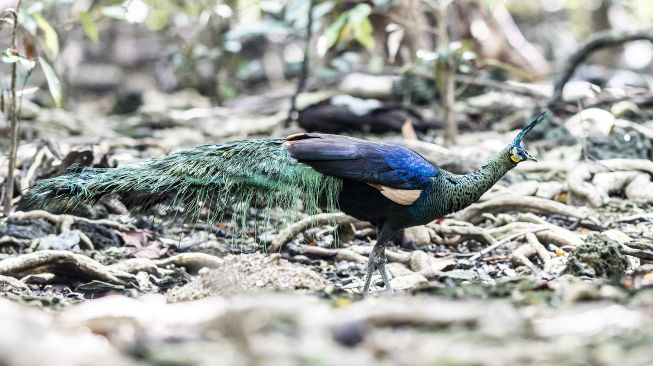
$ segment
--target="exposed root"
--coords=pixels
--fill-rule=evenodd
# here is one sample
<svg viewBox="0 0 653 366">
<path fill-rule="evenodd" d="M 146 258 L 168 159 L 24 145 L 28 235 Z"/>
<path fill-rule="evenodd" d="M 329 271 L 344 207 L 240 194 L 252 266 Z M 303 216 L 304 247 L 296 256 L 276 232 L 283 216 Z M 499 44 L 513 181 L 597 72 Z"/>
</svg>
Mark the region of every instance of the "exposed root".
<svg viewBox="0 0 653 366">
<path fill-rule="evenodd" d="M 114 264 L 107 267 L 113 270 L 135 274 L 139 272 L 146 272 L 152 274 L 157 274 L 161 275 L 166 273 L 166 267 L 173 266 L 186 268 L 188 273 L 195 274 L 201 269 L 206 268 L 212 269 L 220 267 L 223 263 L 223 259 L 215 256 L 203 253 L 182 253 L 170 257 L 156 260 L 152 260 L 147 258 L 131 258 Z"/>
<path fill-rule="evenodd" d="M 543 273 L 549 273 L 552 265 L 551 255 L 539 241 L 534 233 L 527 233 L 526 237 L 528 244 L 521 246 L 514 250 L 511 256 L 511 259 L 514 264 L 522 264 L 526 266 L 534 272 L 537 272 L 537 267 L 530 261 L 529 257 L 536 255 L 539 257 L 543 264 Z"/>
<path fill-rule="evenodd" d="M 628 255 L 641 259 L 650 261 L 653 260 L 653 240 L 640 239 L 636 240 L 633 240 L 623 243 L 621 249 L 622 253 Z"/>
<path fill-rule="evenodd" d="M 529 212 L 546 215 L 557 215 L 571 217 L 579 219 L 587 218 L 588 216 L 583 210 L 555 201 L 536 197 L 529 196 L 525 197 L 511 197 L 501 198 L 481 203 L 474 204 L 454 216 L 457 220 L 466 221 L 476 224 L 483 220 L 482 213 L 492 213 L 512 211 Z"/>
<path fill-rule="evenodd" d="M 439 237 L 450 235 L 458 235 L 457 244 L 465 238 L 473 238 L 491 245 L 495 244 L 496 240 L 484 229 L 476 226 L 457 226 L 442 224 L 431 223 L 426 226 L 434 231 Z M 436 240 L 436 244 L 444 244 L 444 240 Z"/>
<path fill-rule="evenodd" d="M 353 223 L 359 221 L 359 220 L 340 212 L 334 213 L 324 213 L 311 216 L 302 219 L 286 228 L 281 232 L 278 235 L 268 247 L 267 252 L 278 252 L 281 247 L 282 246 L 291 240 L 300 233 L 311 227 L 327 224 L 339 224 L 337 225 Z"/>
<path fill-rule="evenodd" d="M 653 194 L 647 194 L 653 186 L 646 175 L 642 174 L 636 174 L 636 172 L 643 172 L 653 176 L 653 161 L 642 159 L 608 159 L 589 163 L 581 163 L 573 169 L 569 171 L 567 178 L 568 187 L 572 198 L 586 202 L 595 207 L 603 206 L 609 202 L 609 195 L 610 191 L 621 190 L 631 186 L 630 191 L 633 199 L 644 201 L 653 202 Z M 598 175 L 598 181 L 593 184 L 589 183 L 593 176 L 597 179 Z M 612 173 L 612 175 L 606 175 L 600 176 L 601 173 Z M 629 172 L 625 173 L 615 174 L 615 172 Z M 643 187 L 643 185 L 647 186 L 649 190 Z"/>
<path fill-rule="evenodd" d="M 21 211 L 15 212 L 10 216 L 17 220 L 42 219 L 50 222 L 56 224 L 60 232 L 67 229 L 70 229 L 71 225 L 76 221 L 83 221 L 91 224 L 100 225 L 115 229 L 121 231 L 128 231 L 131 229 L 131 225 L 122 224 L 113 220 L 103 219 L 95 220 L 64 214 L 58 215 L 42 210 L 34 210 L 25 212 Z"/>
<path fill-rule="evenodd" d="M 584 243 L 580 236 L 574 232 L 546 222 L 534 224 L 523 222 L 513 222 L 497 228 L 488 229 L 488 233 L 495 237 L 499 238 L 513 233 L 517 231 L 525 231 L 536 228 L 544 228 L 544 230 L 534 232 L 537 238 L 542 241 L 555 244 L 562 247 L 568 247 L 572 248 Z"/>
<path fill-rule="evenodd" d="M 0 274 L 17 278 L 21 278 L 30 274 L 47 272 L 69 277 L 77 277 L 86 280 L 98 280 L 120 285 L 124 285 L 135 279 L 131 274 L 113 270 L 86 256 L 66 251 L 52 250 L 44 250 L 15 257 L 0 261 Z"/>
<path fill-rule="evenodd" d="M 186 268 L 188 272 L 192 274 L 196 273 L 203 268 L 216 268 L 222 265 L 223 261 L 222 259 L 215 256 L 203 253 L 183 253 L 155 261 L 153 262 L 159 267 L 166 267 L 170 265 L 173 265 L 177 267 L 182 267 Z"/>
<path fill-rule="evenodd" d="M 545 227 L 536 227 L 524 232 L 516 233 L 496 242 L 496 243 L 490 246 L 471 256 L 469 259 L 472 262 L 477 260 L 483 256 L 513 240 L 525 235 L 529 233 L 534 233 L 548 229 Z"/>
<path fill-rule="evenodd" d="M 8 286 L 19 289 L 26 289 L 29 287 L 23 282 L 13 277 L 8 276 L 0 275 L 0 289 L 3 289 L 3 287 L 8 285 Z"/>
<path fill-rule="evenodd" d="M 21 246 L 29 246 L 32 244 L 32 240 L 28 239 L 21 239 L 10 236 L 5 235 L 5 236 L 0 237 L 0 245 L 9 244 L 11 244 Z"/>
</svg>

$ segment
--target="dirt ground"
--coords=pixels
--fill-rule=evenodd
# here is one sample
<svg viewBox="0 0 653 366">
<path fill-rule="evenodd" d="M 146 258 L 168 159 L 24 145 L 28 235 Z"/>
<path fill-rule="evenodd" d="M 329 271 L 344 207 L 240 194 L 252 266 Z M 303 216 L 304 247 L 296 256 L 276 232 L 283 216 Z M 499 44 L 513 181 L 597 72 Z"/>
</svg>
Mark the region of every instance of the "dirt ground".
<svg viewBox="0 0 653 366">
<path fill-rule="evenodd" d="M 378 274 L 372 295 L 361 295 L 366 260 L 376 236 L 373 226 L 336 215 L 315 225 L 299 226 L 284 221 L 283 213 L 273 213 L 271 229 L 254 239 L 229 236 L 229 220 L 216 227 L 186 224 L 169 212 L 129 213 L 119 201 L 106 199 L 93 206 L 80 206 L 70 215 L 34 210 L 16 212 L 0 222 L 0 365 L 217 365 L 653 365 L 653 195 L 651 148 L 653 133 L 650 110 L 642 123 L 627 123 L 627 113 L 605 106 L 559 115 L 526 145 L 541 161 L 521 164 L 472 206 L 441 221 L 406 230 L 387 250 L 394 294 L 384 294 Z M 31 106 L 24 107 L 23 129 L 39 137 L 19 147 L 18 182 L 27 189 L 35 179 L 59 174 L 74 162 L 105 168 L 158 156 L 198 144 L 257 136 L 284 136 L 299 129 L 283 127 L 285 101 L 263 114 L 237 106 L 213 108 L 200 96 L 185 92 L 172 95 L 149 93 L 138 112 L 124 116 L 93 117 Z M 382 135 L 354 134 L 410 147 L 441 166 L 462 173 L 478 168 L 486 158 L 509 143 L 526 120 L 522 106 L 500 93 L 494 92 L 459 102 L 465 112 L 505 102 L 510 108 L 482 118 L 495 123 L 477 132 L 463 132 L 457 144 L 446 149 L 427 142 L 441 142 L 438 135 L 420 135 L 419 141 L 409 132 Z M 582 137 L 583 125 L 599 133 Z M 534 102 L 519 96 L 527 108 Z"/>
</svg>

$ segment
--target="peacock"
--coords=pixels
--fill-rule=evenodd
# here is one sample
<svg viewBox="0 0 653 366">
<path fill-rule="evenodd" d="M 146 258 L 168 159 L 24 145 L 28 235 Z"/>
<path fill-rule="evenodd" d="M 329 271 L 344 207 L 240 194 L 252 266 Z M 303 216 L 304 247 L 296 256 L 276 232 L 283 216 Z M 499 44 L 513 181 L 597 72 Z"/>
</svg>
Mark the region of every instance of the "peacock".
<svg viewBox="0 0 653 366">
<path fill-rule="evenodd" d="M 108 194 L 117 195 L 129 208 L 142 208 L 164 203 L 170 206 L 183 205 L 185 218 L 193 220 L 203 219 L 211 223 L 221 220 L 226 211 L 231 211 L 232 220 L 245 222 L 250 206 L 264 207 L 266 212 L 275 207 L 288 211 L 303 209 L 308 213 L 318 212 L 321 208 L 331 211 L 339 210 L 358 219 L 371 222 L 378 228 L 377 240 L 369 256 L 363 292 L 369 291 L 372 274 L 379 269 L 386 291 L 392 291 L 386 268 L 385 246 L 394 234 L 404 228 L 425 224 L 471 205 L 519 162 L 535 159 L 522 146 L 523 139 L 544 117 L 544 113 L 538 116 L 514 138 L 510 144 L 490 158 L 478 170 L 460 176 L 437 167 L 418 154 L 403 147 L 344 136 L 318 133 L 297 133 L 281 139 L 258 139 L 203 145 L 156 159 L 134 163 L 117 168 L 72 168 L 64 175 L 38 181 L 25 196 L 25 200 L 39 206 L 71 208 L 82 202 L 93 202 Z"/>
</svg>

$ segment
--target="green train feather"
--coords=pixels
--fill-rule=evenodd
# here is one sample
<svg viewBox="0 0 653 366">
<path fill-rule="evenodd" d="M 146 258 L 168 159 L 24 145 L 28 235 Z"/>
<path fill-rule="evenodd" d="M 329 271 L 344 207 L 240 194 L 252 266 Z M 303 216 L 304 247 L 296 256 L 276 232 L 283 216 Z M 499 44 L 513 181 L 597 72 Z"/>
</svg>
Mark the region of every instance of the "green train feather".
<svg viewBox="0 0 653 366">
<path fill-rule="evenodd" d="M 39 181 L 26 193 L 25 200 L 29 205 L 69 210 L 81 203 L 93 203 L 106 194 L 117 194 L 128 203 L 129 208 L 145 209 L 158 204 L 163 204 L 172 207 L 184 205 L 186 219 L 195 223 L 204 209 L 203 217 L 209 222 L 222 221 L 224 212 L 229 209 L 235 209 L 233 217 L 242 229 L 248 218 L 249 208 L 253 205 L 265 207 L 264 220 L 268 220 L 271 207 L 283 208 L 285 215 L 294 215 L 301 209 L 310 214 L 318 212 L 321 199 L 326 198 L 326 210 L 337 211 L 337 200 L 342 184 L 341 180 L 320 173 L 292 158 L 286 149 L 279 148 L 283 140 L 271 140 L 238 141 L 224 144 L 200 146 L 157 159 L 130 164 L 119 168 L 72 168 L 67 174 Z"/>
</svg>

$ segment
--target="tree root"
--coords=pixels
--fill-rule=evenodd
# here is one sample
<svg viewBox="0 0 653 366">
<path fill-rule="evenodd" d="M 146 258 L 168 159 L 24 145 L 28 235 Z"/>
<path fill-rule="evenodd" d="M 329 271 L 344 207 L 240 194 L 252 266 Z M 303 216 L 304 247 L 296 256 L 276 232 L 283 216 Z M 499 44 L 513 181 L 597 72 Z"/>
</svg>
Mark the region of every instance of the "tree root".
<svg viewBox="0 0 653 366">
<path fill-rule="evenodd" d="M 135 279 L 132 275 L 128 273 L 113 270 L 86 256 L 66 251 L 52 250 L 45 250 L 6 259 L 0 262 L 0 275 L 4 275 L 19 278 L 32 274 L 46 272 L 71 277 L 76 277 L 87 280 L 98 280 L 114 284 L 124 285 Z"/>
<path fill-rule="evenodd" d="M 48 221 L 57 225 L 59 232 L 70 228 L 75 221 L 83 221 L 91 224 L 100 225 L 115 229 L 121 231 L 128 231 L 133 228 L 129 225 L 123 224 L 112 220 L 104 219 L 94 220 L 76 216 L 64 214 L 58 215 L 42 210 L 34 210 L 32 211 L 18 211 L 13 213 L 10 217 L 17 220 L 40 219 Z"/>
<path fill-rule="evenodd" d="M 623 243 L 621 247 L 623 253 L 644 260 L 653 261 L 653 241 L 649 240 L 641 239 L 633 240 Z"/>
<path fill-rule="evenodd" d="M 0 261 L 0 275 L 8 276 L 16 278 L 22 278 L 29 275 L 41 273 L 50 273 L 66 277 L 73 277 L 91 281 L 96 280 L 118 285 L 126 285 L 135 281 L 135 274 L 142 272 L 158 275 L 167 274 L 166 267 L 173 266 L 186 268 L 189 273 L 195 274 L 202 268 L 217 268 L 223 263 L 223 259 L 203 253 L 181 253 L 168 258 L 153 260 L 145 258 L 133 258 L 112 265 L 106 266 L 86 256 L 66 251 L 50 250 L 44 250 Z"/>
<path fill-rule="evenodd" d="M 469 259 L 472 263 L 473 262 L 494 250 L 511 241 L 527 234 L 547 230 L 547 227 L 536 227 L 526 231 L 522 232 L 511 235 L 498 241 L 494 244 L 490 246 L 485 248 L 479 252 L 471 256 Z"/>
<path fill-rule="evenodd" d="M 196 273 L 203 268 L 211 268 L 209 269 L 217 268 L 223 264 L 223 260 L 215 256 L 203 253 L 182 253 L 170 257 L 161 259 L 154 261 L 155 265 L 159 267 L 166 267 L 172 265 L 186 268 L 188 272 L 192 274 Z"/>
<path fill-rule="evenodd" d="M 201 268 L 209 268 L 211 269 L 220 267 L 224 262 L 221 258 L 211 255 L 203 253 L 182 253 L 170 257 L 156 260 L 152 260 L 147 258 L 132 258 L 107 266 L 113 270 L 134 274 L 141 272 L 162 275 L 167 273 L 166 266 L 185 267 L 190 274 L 197 274 Z"/>
<path fill-rule="evenodd" d="M 32 240 L 28 239 L 21 239 L 10 236 L 5 235 L 5 236 L 0 237 L 0 245 L 9 244 L 11 244 L 21 246 L 29 246 L 32 244 Z"/>
<path fill-rule="evenodd" d="M 543 273 L 549 273 L 552 264 L 551 255 L 539 241 L 534 233 L 527 233 L 526 237 L 528 244 L 523 245 L 514 250 L 511 256 L 511 261 L 517 265 L 522 264 L 528 267 L 533 272 L 537 272 L 537 267 L 530 261 L 529 257 L 536 255 L 539 257 L 543 264 Z"/>
<path fill-rule="evenodd" d="M 339 224 L 337 225 L 352 223 L 359 221 L 359 220 L 340 212 L 334 213 L 324 213 L 311 216 L 302 219 L 286 228 L 278 234 L 278 235 L 267 248 L 267 252 L 278 252 L 282 246 L 291 240 L 300 233 L 311 227 L 327 224 Z"/>
<path fill-rule="evenodd" d="M 589 216 L 583 210 L 554 201 L 537 197 L 528 196 L 524 197 L 511 197 L 501 198 L 481 203 L 474 204 L 454 216 L 457 220 L 470 222 L 476 224 L 483 220 L 482 214 L 487 213 L 508 212 L 506 211 L 531 212 L 546 215 L 557 215 L 571 217 L 578 219 L 584 219 Z"/>
<path fill-rule="evenodd" d="M 431 223 L 426 226 L 435 231 L 436 235 L 440 236 L 440 237 L 448 235 L 457 235 L 461 237 L 458 241 L 459 243 L 464 238 L 473 238 L 491 245 L 496 244 L 496 239 L 491 236 L 485 229 L 479 227 L 467 225 L 465 226 L 457 226 L 442 224 Z M 445 241 L 441 239 L 439 241 L 436 236 L 436 244 L 441 244 Z"/>
<path fill-rule="evenodd" d="M 609 159 L 588 163 L 581 163 L 573 169 L 569 171 L 567 178 L 567 182 L 571 198 L 585 202 L 592 206 L 597 207 L 603 206 L 609 202 L 609 198 L 607 190 L 620 190 L 633 186 L 630 190 L 633 199 L 653 201 L 653 195 L 647 195 L 648 190 L 642 189 L 641 185 L 644 184 L 653 186 L 645 176 L 641 174 L 635 177 L 635 172 L 643 172 L 653 176 L 653 161 L 642 159 Z M 591 185 L 588 181 L 593 177 L 602 173 L 612 173 L 612 175 L 604 175 L 598 177 L 598 188 L 596 183 Z M 624 173 L 616 174 L 616 172 L 630 172 L 624 175 Z"/>
</svg>

